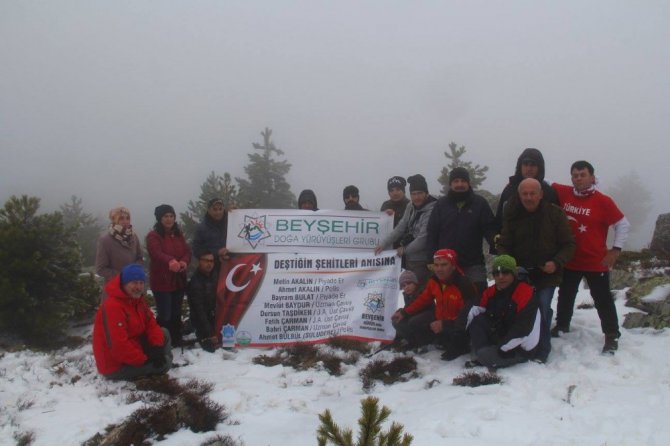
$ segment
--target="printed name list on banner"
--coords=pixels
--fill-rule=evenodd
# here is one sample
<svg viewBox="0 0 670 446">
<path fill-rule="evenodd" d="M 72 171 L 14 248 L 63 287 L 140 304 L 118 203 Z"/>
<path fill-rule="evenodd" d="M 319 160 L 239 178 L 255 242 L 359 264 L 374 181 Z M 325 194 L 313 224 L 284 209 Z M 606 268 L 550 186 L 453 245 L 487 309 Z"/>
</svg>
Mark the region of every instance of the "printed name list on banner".
<svg viewBox="0 0 670 446">
<path fill-rule="evenodd" d="M 382 212 L 325 210 L 319 211 L 261 209 L 230 210 L 228 217 L 227 248 L 232 252 L 240 253 L 249 252 L 319 252 L 336 250 L 345 251 L 374 249 L 393 229 L 393 217 Z"/>
<path fill-rule="evenodd" d="M 238 345 L 257 346 L 276 346 L 300 342 L 317 343 L 339 336 L 366 341 L 387 341 L 393 339 L 395 332 L 391 323 L 391 316 L 397 307 L 399 295 L 397 281 L 400 270 L 400 260 L 393 251 L 387 251 L 377 256 L 370 252 L 288 254 L 282 253 L 258 254 L 235 254 L 222 265 L 217 292 L 216 328 L 224 337 Z"/>
</svg>

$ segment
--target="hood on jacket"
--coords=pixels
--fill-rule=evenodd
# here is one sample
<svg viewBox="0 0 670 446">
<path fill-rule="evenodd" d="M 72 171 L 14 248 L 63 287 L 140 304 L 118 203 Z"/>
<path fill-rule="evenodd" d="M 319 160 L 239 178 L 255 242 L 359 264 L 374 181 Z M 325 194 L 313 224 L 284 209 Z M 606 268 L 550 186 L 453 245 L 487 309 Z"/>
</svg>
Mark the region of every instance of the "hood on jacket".
<svg viewBox="0 0 670 446">
<path fill-rule="evenodd" d="M 545 164 L 544 159 L 542 153 L 538 149 L 534 148 L 526 148 L 521 154 L 518 158 L 515 172 L 514 176 L 510 178 L 511 182 L 513 177 L 515 184 L 517 184 L 523 180 L 521 173 L 521 167 L 524 160 L 529 159 L 533 161 L 537 164 L 538 168 L 538 176 L 536 179 L 542 183 L 544 179 L 545 175 Z"/>
<path fill-rule="evenodd" d="M 142 298 L 135 299 L 124 291 L 121 284 L 121 274 L 119 273 L 110 280 L 105 286 L 105 291 L 109 299 L 110 298 L 119 299 L 131 302 L 140 301 Z"/>
<path fill-rule="evenodd" d="M 318 210 L 318 205 L 316 196 L 313 190 L 309 189 L 304 189 L 300 194 L 298 200 L 298 209 L 301 209 L 302 204 L 306 201 L 312 201 L 314 204 L 314 211 Z"/>
</svg>

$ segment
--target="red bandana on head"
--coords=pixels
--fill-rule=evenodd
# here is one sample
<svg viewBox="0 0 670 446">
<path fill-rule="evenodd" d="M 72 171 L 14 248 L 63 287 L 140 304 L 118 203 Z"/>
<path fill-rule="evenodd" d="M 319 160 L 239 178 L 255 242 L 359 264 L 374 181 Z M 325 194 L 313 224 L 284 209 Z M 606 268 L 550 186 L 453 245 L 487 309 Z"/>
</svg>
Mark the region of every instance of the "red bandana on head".
<svg viewBox="0 0 670 446">
<path fill-rule="evenodd" d="M 442 258 L 448 260 L 456 269 L 458 271 L 462 273 L 462 271 L 458 263 L 458 256 L 455 250 L 444 248 L 446 249 L 441 249 L 435 252 L 433 258 L 434 259 Z"/>
</svg>

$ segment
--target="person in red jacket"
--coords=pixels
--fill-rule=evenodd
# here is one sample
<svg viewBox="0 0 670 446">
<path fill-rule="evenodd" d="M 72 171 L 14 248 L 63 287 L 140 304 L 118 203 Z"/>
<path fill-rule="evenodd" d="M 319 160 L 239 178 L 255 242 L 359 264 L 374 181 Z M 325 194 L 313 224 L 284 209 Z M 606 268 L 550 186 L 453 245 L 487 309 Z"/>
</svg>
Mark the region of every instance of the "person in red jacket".
<svg viewBox="0 0 670 446">
<path fill-rule="evenodd" d="M 100 306 L 96 314 L 93 331 L 93 350 L 97 368 L 100 374 L 110 379 L 132 379 L 143 376 L 166 373 L 171 366 L 172 358 L 169 332 L 158 325 L 144 297 L 145 281 L 146 277 L 142 265 L 130 264 L 123 268 L 121 272 L 108 282 L 105 288 L 108 297 Z"/>
<path fill-rule="evenodd" d="M 185 239 L 179 225 L 175 222 L 176 215 L 173 207 L 163 203 L 155 208 L 156 222 L 152 231 L 147 235 L 146 242 L 147 248 L 150 258 L 150 286 L 156 302 L 157 314 L 157 320 L 160 326 L 165 327 L 170 331 L 172 344 L 176 346 L 181 345 L 181 311 L 184 294 L 187 283 L 187 268 L 191 258 L 191 250 Z"/>
<path fill-rule="evenodd" d="M 469 342 L 465 328 L 468 311 L 476 299 L 476 292 L 473 284 L 461 272 L 458 265 L 456 252 L 450 249 L 439 249 L 433 256 L 434 274 L 428 281 L 424 289 L 418 297 L 403 308 L 396 311 L 392 317 L 392 323 L 399 337 L 408 341 L 408 347 L 413 348 L 433 342 L 440 344 L 445 350 L 441 358 L 445 360 L 452 360 L 469 351 Z"/>
<path fill-rule="evenodd" d="M 540 339 L 541 316 L 538 307 L 538 301 L 531 286 L 518 280 L 516 259 L 508 255 L 499 255 L 493 261 L 493 275 L 495 283 L 484 291 L 478 306 L 473 306 L 469 312 L 467 326 L 471 341 L 473 361 L 468 362 L 472 365 L 483 365 L 490 368 L 500 368 L 527 361 L 532 357 Z"/>
</svg>

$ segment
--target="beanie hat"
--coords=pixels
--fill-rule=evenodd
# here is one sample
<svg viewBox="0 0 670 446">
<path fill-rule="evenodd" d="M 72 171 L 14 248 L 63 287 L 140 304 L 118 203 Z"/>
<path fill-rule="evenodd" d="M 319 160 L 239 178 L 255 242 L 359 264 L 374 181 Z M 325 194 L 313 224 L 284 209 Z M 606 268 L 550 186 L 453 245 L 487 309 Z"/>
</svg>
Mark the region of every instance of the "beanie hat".
<svg viewBox="0 0 670 446">
<path fill-rule="evenodd" d="M 463 167 L 455 167 L 449 174 L 449 183 L 450 183 L 456 179 L 461 179 L 465 181 L 469 184 L 470 182 L 470 177 L 469 173 L 467 169 Z"/>
<path fill-rule="evenodd" d="M 345 187 L 343 191 L 343 199 L 345 199 L 349 196 L 354 196 L 358 197 L 359 195 L 359 190 L 356 186 L 352 185 L 348 185 L 350 186 Z"/>
<path fill-rule="evenodd" d="M 405 270 L 400 274 L 399 279 L 399 285 L 401 290 L 406 284 L 411 283 L 418 284 L 418 280 L 417 277 L 415 273 L 409 270 Z"/>
<path fill-rule="evenodd" d="M 492 273 L 499 272 L 506 272 L 511 273 L 515 275 L 517 274 L 517 265 L 516 261 L 512 256 L 508 255 L 499 255 L 494 258 L 493 263 L 492 269 Z"/>
<path fill-rule="evenodd" d="M 171 213 L 176 216 L 176 214 L 173 207 L 167 204 L 161 204 L 155 208 L 154 214 L 157 221 L 160 221 L 163 216 L 168 213 Z"/>
<path fill-rule="evenodd" d="M 399 176 L 392 176 L 387 182 L 387 188 L 389 192 L 392 188 L 398 188 L 403 190 L 404 193 L 406 186 L 407 182 L 406 181 L 403 177 Z"/>
<path fill-rule="evenodd" d="M 207 209 L 209 209 L 213 207 L 213 206 L 217 204 L 222 204 L 220 205 L 224 206 L 224 203 L 222 199 L 217 197 L 209 200 L 207 204 Z"/>
<path fill-rule="evenodd" d="M 428 193 L 428 188 L 427 183 L 424 177 L 420 173 L 412 176 L 408 177 L 407 181 L 410 186 L 410 192 L 417 191 L 422 191 Z"/>
<path fill-rule="evenodd" d="M 121 207 L 116 207 L 111 209 L 109 212 L 109 218 L 112 223 L 117 224 L 119 219 L 121 215 L 126 214 L 129 218 L 130 216 L 130 212 L 127 207 L 119 206 Z"/>
<path fill-rule="evenodd" d="M 457 266 L 458 266 L 458 257 L 457 252 L 451 249 L 440 249 L 434 253 L 433 259 L 444 258 L 448 260 L 452 265 Z"/>
<path fill-rule="evenodd" d="M 129 282 L 136 281 L 146 281 L 146 276 L 142 265 L 136 264 L 129 264 L 123 268 L 120 274 L 120 281 L 122 286 Z"/>
</svg>

